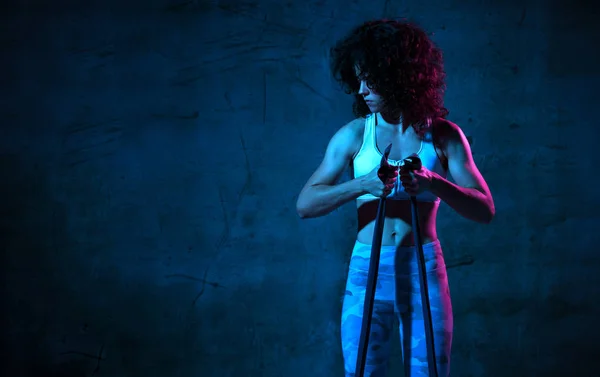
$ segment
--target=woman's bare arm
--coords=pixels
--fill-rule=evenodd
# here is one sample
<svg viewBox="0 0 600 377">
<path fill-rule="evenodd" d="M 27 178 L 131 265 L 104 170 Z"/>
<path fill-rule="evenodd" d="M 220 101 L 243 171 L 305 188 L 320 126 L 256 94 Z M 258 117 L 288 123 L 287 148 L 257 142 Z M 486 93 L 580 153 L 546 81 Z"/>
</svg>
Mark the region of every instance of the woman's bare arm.
<svg viewBox="0 0 600 377">
<path fill-rule="evenodd" d="M 326 215 L 342 205 L 366 193 L 361 184 L 360 179 L 354 179 L 338 184 L 336 184 L 344 171 L 349 165 L 353 156 L 360 144 L 362 133 L 356 132 L 365 120 L 357 119 L 342 127 L 331 139 L 328 145 L 322 162 L 306 183 L 300 193 L 296 205 L 297 213 L 302 218 L 313 218 Z M 357 122 L 361 122 L 360 126 Z"/>
<path fill-rule="evenodd" d="M 485 180 L 474 162 L 469 144 L 461 129 L 457 125 L 444 120 L 442 133 L 444 140 L 446 156 L 448 160 L 448 169 L 456 184 L 449 181 L 437 175 L 432 179 L 430 191 L 446 203 L 457 212 L 464 217 L 480 223 L 490 223 L 495 215 L 494 201 L 488 186 Z"/>
</svg>

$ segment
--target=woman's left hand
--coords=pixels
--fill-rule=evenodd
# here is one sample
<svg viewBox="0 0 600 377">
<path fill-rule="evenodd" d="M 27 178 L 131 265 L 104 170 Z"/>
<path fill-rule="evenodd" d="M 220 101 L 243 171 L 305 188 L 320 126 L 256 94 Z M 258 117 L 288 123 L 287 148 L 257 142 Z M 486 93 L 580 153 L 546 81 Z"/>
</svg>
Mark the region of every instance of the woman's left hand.
<svg viewBox="0 0 600 377">
<path fill-rule="evenodd" d="M 426 191 L 430 189 L 433 177 L 433 173 L 425 167 L 422 167 L 418 170 L 411 170 L 405 166 L 401 166 L 399 172 L 399 178 L 404 189 L 407 194 L 411 196 L 415 196 Z"/>
</svg>

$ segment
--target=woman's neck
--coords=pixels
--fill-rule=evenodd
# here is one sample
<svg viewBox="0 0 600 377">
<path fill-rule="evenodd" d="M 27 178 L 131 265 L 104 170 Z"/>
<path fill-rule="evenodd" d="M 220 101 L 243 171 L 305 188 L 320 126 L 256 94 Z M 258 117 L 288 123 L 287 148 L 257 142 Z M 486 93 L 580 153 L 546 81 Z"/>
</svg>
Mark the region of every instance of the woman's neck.
<svg viewBox="0 0 600 377">
<path fill-rule="evenodd" d="M 379 121 L 379 122 L 403 133 L 409 128 L 409 125 L 405 124 L 404 123 L 401 115 L 395 115 L 388 112 L 380 112 L 375 114 Z"/>
</svg>

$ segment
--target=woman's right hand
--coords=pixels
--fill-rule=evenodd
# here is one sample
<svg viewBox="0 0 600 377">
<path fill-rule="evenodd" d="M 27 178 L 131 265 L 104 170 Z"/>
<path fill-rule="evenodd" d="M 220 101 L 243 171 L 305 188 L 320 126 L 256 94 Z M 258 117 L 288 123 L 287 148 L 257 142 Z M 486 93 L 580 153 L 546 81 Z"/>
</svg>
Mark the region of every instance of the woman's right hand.
<svg viewBox="0 0 600 377">
<path fill-rule="evenodd" d="M 390 194 L 397 180 L 398 172 L 398 167 L 387 164 L 381 167 L 377 166 L 369 173 L 362 177 L 361 184 L 363 189 L 375 197 L 384 197 Z"/>
</svg>

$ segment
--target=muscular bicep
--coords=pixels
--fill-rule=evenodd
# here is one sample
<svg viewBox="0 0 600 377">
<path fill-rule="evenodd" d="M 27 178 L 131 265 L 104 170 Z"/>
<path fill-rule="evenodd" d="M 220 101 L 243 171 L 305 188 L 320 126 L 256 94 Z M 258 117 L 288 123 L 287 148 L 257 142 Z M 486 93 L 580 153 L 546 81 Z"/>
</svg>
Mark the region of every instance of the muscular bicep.
<svg viewBox="0 0 600 377">
<path fill-rule="evenodd" d="M 456 184 L 462 187 L 475 189 L 489 196 L 489 188 L 485 180 L 479 170 L 474 161 L 469 143 L 460 128 L 456 127 L 450 134 L 446 148 L 446 152 L 448 160 L 448 168 L 449 172 Z"/>
<path fill-rule="evenodd" d="M 321 185 L 335 185 L 349 165 L 352 154 L 352 149 L 354 142 L 354 136 L 350 129 L 341 129 L 333 136 L 328 145 L 323 159 L 318 167 L 305 184 L 303 191 L 312 186 Z"/>
<path fill-rule="evenodd" d="M 307 181 L 305 187 L 319 185 L 332 185 L 336 184 L 344 172 L 345 168 L 348 166 L 348 162 L 343 159 L 341 155 L 332 155 L 328 156 L 327 153 L 319 166 Z"/>
</svg>

